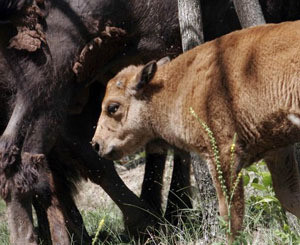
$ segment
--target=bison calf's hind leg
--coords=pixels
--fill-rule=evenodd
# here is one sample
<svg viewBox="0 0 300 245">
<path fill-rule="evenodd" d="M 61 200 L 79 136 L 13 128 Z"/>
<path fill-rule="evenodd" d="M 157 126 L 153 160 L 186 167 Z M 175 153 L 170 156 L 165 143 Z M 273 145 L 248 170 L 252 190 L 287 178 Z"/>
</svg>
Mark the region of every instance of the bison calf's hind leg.
<svg viewBox="0 0 300 245">
<path fill-rule="evenodd" d="M 297 153 L 296 149 L 300 147 L 297 143 L 294 147 L 292 145 L 270 153 L 265 158 L 269 171 L 270 169 L 274 189 L 276 196 L 279 200 L 282 206 L 287 210 L 293 214 L 300 218 L 300 176 L 299 171 L 300 157 Z"/>
</svg>

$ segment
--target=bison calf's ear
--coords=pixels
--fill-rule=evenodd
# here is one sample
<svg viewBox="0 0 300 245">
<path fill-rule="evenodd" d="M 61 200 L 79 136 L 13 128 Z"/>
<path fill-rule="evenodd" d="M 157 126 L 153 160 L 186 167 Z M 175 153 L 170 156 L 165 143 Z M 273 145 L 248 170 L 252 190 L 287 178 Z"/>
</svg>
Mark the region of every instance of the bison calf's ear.
<svg viewBox="0 0 300 245">
<path fill-rule="evenodd" d="M 146 64 L 138 74 L 136 78 L 136 82 L 133 88 L 134 91 L 135 89 L 135 93 L 133 94 L 137 95 L 141 94 L 141 93 L 146 85 L 151 81 L 154 76 L 157 69 L 157 65 L 156 61 L 150 61 L 150 62 Z"/>
</svg>

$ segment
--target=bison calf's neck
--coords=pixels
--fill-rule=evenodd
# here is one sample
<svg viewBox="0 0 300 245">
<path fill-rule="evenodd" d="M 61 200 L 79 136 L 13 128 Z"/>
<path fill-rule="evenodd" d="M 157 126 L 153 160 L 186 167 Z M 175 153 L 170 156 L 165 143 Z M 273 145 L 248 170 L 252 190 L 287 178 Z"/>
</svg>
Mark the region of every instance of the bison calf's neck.
<svg viewBox="0 0 300 245">
<path fill-rule="evenodd" d="M 273 25 L 266 25 L 235 32 L 197 47 L 190 51 L 183 54 L 168 64 L 160 65 L 153 61 L 143 66 L 131 66 L 124 69 L 109 82 L 102 106 L 102 112 L 93 141 L 98 144 L 99 154 L 107 158 L 116 159 L 133 152 L 138 147 L 155 138 L 161 138 L 173 145 L 188 151 L 196 152 L 207 158 L 218 196 L 220 212 L 225 218 L 228 214 L 228 202 L 221 188 L 208 134 L 195 116 L 190 113 L 191 106 L 199 119 L 212 130 L 219 151 L 222 173 L 228 192 L 232 191 L 232 183 L 231 178 L 235 179 L 240 168 L 248 165 L 262 158 L 273 151 L 300 140 L 300 131 L 291 118 L 300 118 L 300 21 Z M 241 180 L 235 189 L 230 211 L 231 215 L 231 227 L 234 235 L 241 228 L 244 209 L 243 190 Z M 231 171 L 230 162 L 230 149 L 235 132 L 237 134 L 235 171 Z"/>
</svg>

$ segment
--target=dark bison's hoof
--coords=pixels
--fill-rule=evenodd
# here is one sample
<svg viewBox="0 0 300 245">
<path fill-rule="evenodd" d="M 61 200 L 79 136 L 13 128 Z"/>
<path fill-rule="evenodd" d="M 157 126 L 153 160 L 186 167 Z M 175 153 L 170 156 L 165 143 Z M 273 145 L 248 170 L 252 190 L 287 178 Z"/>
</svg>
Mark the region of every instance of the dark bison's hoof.
<svg viewBox="0 0 300 245">
<path fill-rule="evenodd" d="M 163 219 L 157 214 L 149 210 L 144 210 L 146 211 L 140 211 L 142 212 L 141 214 L 139 210 L 136 214 L 137 215 L 133 221 L 134 214 L 130 219 L 127 219 L 127 221 L 125 216 L 124 219 L 125 227 L 130 236 L 137 240 L 141 241 L 145 241 L 149 238 L 150 234 L 153 234 L 157 232 L 161 223 Z"/>
</svg>

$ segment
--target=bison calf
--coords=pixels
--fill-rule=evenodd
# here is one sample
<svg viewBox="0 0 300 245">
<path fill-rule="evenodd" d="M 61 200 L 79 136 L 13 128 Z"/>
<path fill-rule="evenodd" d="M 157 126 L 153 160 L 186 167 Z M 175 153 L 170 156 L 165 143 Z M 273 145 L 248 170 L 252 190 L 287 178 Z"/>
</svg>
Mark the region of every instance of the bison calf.
<svg viewBox="0 0 300 245">
<path fill-rule="evenodd" d="M 228 213 L 228 204 L 224 195 L 218 174 L 222 174 L 228 191 L 233 191 L 232 177 L 235 180 L 240 169 L 264 157 L 269 158 L 275 151 L 300 140 L 300 129 L 289 120 L 291 114 L 300 118 L 300 21 L 274 25 L 266 25 L 235 32 L 199 46 L 192 50 L 183 54 L 168 64 L 159 67 L 154 61 L 144 66 L 130 66 L 124 69 L 108 83 L 106 94 L 102 106 L 102 111 L 93 141 L 97 145 L 101 156 L 111 159 L 118 159 L 134 151 L 151 140 L 160 138 L 184 150 L 196 152 L 207 159 L 218 197 L 220 214 L 226 217 Z M 234 236 L 241 228 L 244 210 L 243 182 L 239 181 L 236 187 L 230 212 L 231 218 L 231 228 Z M 197 115 L 212 130 L 219 152 L 222 173 L 218 173 L 208 134 L 198 121 L 190 112 L 191 106 Z M 236 161 L 233 172 L 230 166 L 230 149 L 235 133 L 237 134 L 236 151 Z"/>
</svg>

